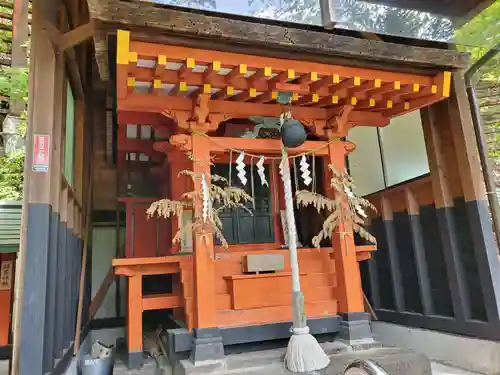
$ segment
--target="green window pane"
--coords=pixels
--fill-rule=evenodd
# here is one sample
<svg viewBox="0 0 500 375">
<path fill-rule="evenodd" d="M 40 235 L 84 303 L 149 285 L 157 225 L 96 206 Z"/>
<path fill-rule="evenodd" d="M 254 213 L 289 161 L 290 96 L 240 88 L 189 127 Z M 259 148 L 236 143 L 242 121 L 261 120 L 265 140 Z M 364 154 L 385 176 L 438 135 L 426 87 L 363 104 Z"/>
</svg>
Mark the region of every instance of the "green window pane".
<svg viewBox="0 0 500 375">
<path fill-rule="evenodd" d="M 75 102 L 72 90 L 69 83 L 67 85 L 66 117 L 65 147 L 64 154 L 64 174 L 69 184 L 73 186 L 74 170 L 74 154 L 75 132 Z"/>
</svg>

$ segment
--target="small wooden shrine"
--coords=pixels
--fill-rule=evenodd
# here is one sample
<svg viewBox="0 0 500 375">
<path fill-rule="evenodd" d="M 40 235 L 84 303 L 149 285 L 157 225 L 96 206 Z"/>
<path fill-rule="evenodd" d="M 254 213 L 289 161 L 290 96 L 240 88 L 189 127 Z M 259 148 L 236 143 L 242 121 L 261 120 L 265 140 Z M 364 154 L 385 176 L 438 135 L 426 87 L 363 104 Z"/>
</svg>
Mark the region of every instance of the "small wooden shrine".
<svg viewBox="0 0 500 375">
<path fill-rule="evenodd" d="M 281 152 L 281 141 L 274 131 L 263 129 L 248 119 L 256 118 L 277 118 L 286 110 L 307 129 L 308 139 L 302 146 L 289 150 L 290 155 L 306 155 L 314 170 L 315 188 L 331 197 L 328 163 L 344 171 L 346 157 L 354 146 L 343 139 L 351 128 L 360 126 L 383 127 L 389 124 L 391 118 L 432 104 L 450 96 L 451 73 L 447 71 L 423 75 L 326 64 L 148 42 L 120 29 L 117 33 L 116 84 L 118 135 L 118 168 L 120 182 L 142 161 L 155 160 L 158 164 L 147 172 L 156 187 L 156 196 L 134 197 L 124 191 L 120 200 L 126 206 L 126 257 L 114 260 L 115 273 L 128 278 L 127 336 L 131 367 L 141 364 L 143 346 L 142 313 L 149 310 L 174 309 L 174 317 L 186 326 L 185 332 L 172 332 L 173 352 L 195 351 L 196 341 L 182 339 L 195 331 L 195 338 L 222 336 L 225 345 L 285 337 L 291 316 L 290 295 L 290 272 L 281 216 L 284 207 L 283 188 L 277 162 Z M 375 245 L 356 245 L 353 236 L 341 236 L 340 232 L 333 236 L 333 242 L 316 250 L 310 243 L 299 249 L 299 264 L 305 296 L 306 311 L 313 333 L 340 332 L 344 340 L 355 340 L 371 338 L 364 306 L 358 261 L 369 259 Z M 253 198 L 253 215 L 231 212 L 221 215 L 229 247 L 224 249 L 209 236 L 184 237 L 179 245 L 171 244 L 182 220 L 147 219 L 146 210 L 152 202 L 162 197 L 179 199 L 186 191 L 202 189 L 201 181 L 194 184 L 188 177 L 178 175 L 185 168 L 199 174 L 218 173 L 235 181 L 240 169 L 234 169 L 233 164 L 240 166 L 251 183 L 248 189 Z M 172 278 L 171 292 L 162 294 L 143 295 L 143 276 L 169 274 Z M 293 102 L 285 108 L 276 101 L 279 92 L 291 93 Z M 303 225 L 313 233 L 319 226 L 313 214 L 301 213 L 308 216 Z M 254 262 L 265 264 L 262 274 L 248 265 Z M 266 177 L 267 185 L 260 183 L 258 168 Z M 297 172 L 297 166 L 291 158 L 292 168 Z M 199 201 L 194 210 L 203 209 Z"/>
</svg>

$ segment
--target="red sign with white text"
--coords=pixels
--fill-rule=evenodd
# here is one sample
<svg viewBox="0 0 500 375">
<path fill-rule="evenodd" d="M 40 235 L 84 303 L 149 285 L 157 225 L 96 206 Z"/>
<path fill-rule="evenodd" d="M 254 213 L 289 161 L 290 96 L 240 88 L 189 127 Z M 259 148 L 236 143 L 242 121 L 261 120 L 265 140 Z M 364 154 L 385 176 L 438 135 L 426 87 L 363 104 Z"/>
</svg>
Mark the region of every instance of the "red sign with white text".
<svg viewBox="0 0 500 375">
<path fill-rule="evenodd" d="M 34 172 L 48 172 L 49 168 L 50 146 L 50 135 L 45 135 L 35 134 L 34 137 L 33 159 L 32 170 Z"/>
</svg>

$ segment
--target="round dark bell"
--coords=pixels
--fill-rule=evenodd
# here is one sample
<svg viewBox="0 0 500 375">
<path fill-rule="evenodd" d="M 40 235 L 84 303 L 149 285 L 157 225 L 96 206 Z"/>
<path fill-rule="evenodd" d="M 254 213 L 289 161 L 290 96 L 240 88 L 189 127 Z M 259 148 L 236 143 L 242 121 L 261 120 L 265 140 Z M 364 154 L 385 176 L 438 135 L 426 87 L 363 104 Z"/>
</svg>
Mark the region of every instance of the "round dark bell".
<svg viewBox="0 0 500 375">
<path fill-rule="evenodd" d="M 298 147 L 304 143 L 307 137 L 306 131 L 300 121 L 293 119 L 289 120 L 286 120 L 282 126 L 281 130 L 281 134 L 282 142 L 286 147 L 291 148 Z"/>
</svg>

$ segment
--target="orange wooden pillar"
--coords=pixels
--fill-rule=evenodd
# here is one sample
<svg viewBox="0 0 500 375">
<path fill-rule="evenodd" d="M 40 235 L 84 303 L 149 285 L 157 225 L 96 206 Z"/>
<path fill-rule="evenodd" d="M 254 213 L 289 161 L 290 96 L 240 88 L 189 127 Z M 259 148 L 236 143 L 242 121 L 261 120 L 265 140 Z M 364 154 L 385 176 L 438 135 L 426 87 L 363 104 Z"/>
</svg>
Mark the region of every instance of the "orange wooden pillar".
<svg viewBox="0 0 500 375">
<path fill-rule="evenodd" d="M 142 317 L 143 310 L 142 305 L 142 275 L 135 275 L 128 278 L 128 313 L 127 318 L 128 320 L 127 325 L 128 333 L 127 331 L 128 351 L 128 367 L 131 368 L 138 369 L 142 367 L 143 361 L 143 340 Z"/>
<path fill-rule="evenodd" d="M 194 233 L 194 270 L 195 322 L 195 328 L 211 328 L 216 327 L 215 283 L 214 274 L 214 247 L 212 235 L 210 226 L 206 226 L 201 233 Z M 196 176 L 204 175 L 209 179 L 210 173 L 210 142 L 208 138 L 202 135 L 192 134 L 193 162 L 193 170 Z M 202 201 L 197 201 L 195 205 L 195 217 L 202 216 Z M 202 183 L 201 178 L 196 180 L 195 189 L 201 192 L 202 188 Z"/>
<path fill-rule="evenodd" d="M 332 246 L 333 246 L 337 285 L 338 311 L 342 317 L 340 338 L 348 342 L 363 340 L 373 341 L 370 326 L 368 321 L 369 317 L 364 311 L 363 295 L 359 265 L 357 259 L 353 233 L 350 223 L 344 223 L 338 226 L 337 232 L 332 235 Z M 332 175 L 328 168 L 328 164 L 333 165 L 338 171 L 344 171 L 346 167 L 345 163 L 345 159 L 348 153 L 345 142 L 338 141 L 329 144 L 329 156 L 325 158 L 327 163 L 324 167 L 324 176 L 326 194 L 331 197 L 335 194 L 330 185 Z"/>
<path fill-rule="evenodd" d="M 212 360 L 224 357 L 223 341 L 217 326 L 215 276 L 215 256 L 212 232 L 210 226 L 205 226 L 202 230 L 194 232 L 194 250 L 193 267 L 195 308 L 194 315 L 194 336 L 191 357 L 194 362 L 206 360 Z M 193 170 L 196 176 L 201 176 L 195 182 L 195 190 L 202 192 L 202 181 L 201 177 L 204 173 L 206 179 L 210 178 L 210 150 L 211 142 L 207 136 L 194 133 L 191 137 L 193 160 Z M 194 218 L 202 216 L 202 201 L 198 200 L 195 204 Z"/>
</svg>

